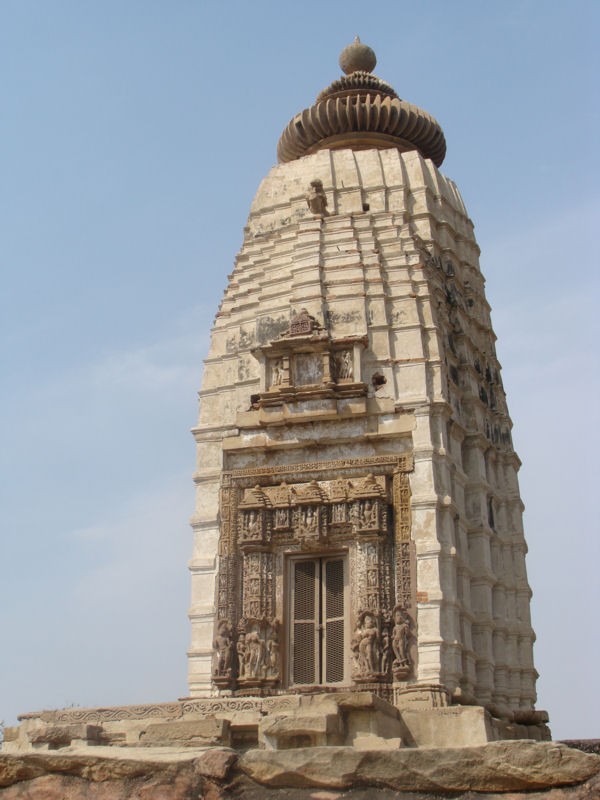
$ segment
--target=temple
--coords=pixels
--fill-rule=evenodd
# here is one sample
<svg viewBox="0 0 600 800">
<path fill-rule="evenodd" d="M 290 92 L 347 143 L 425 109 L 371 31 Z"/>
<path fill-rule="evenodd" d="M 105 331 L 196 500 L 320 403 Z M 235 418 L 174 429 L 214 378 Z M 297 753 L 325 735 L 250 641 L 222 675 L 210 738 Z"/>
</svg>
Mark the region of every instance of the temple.
<svg viewBox="0 0 600 800">
<path fill-rule="evenodd" d="M 192 561 L 192 645 L 189 654 L 190 696 L 240 696 L 367 691 L 394 705 L 479 705 L 498 718 L 527 717 L 536 700 L 530 603 L 516 455 L 472 223 L 455 184 L 439 172 L 447 148 L 442 128 L 430 114 L 399 98 L 392 87 L 374 75 L 375 53 L 357 39 L 339 58 L 344 74 L 319 94 L 314 105 L 293 117 L 280 137 L 277 164 L 263 180 L 252 203 L 242 245 L 215 321 L 201 390 L 199 421 L 193 432 L 197 443 L 195 543 Z"/>
<path fill-rule="evenodd" d="M 357 760 L 356 751 L 416 748 L 413 762 L 396 753 L 397 775 L 419 772 L 419 748 L 485 746 L 496 739 L 550 739 L 547 713 L 535 709 L 536 681 L 518 470 L 501 373 L 472 223 L 455 184 L 439 172 L 447 144 L 435 118 L 398 97 L 392 87 L 374 75 L 375 54 L 358 40 L 344 50 L 339 61 L 344 73 L 287 124 L 278 146 L 279 162 L 262 182 L 252 204 L 241 249 L 216 317 L 202 383 L 197 427 L 196 507 L 192 522 L 194 537 L 188 696 L 169 703 L 35 712 L 20 716 L 21 725 L 5 729 L 4 752 L 97 748 L 108 758 L 126 748 L 229 748 L 241 753 L 251 747 L 248 770 L 263 751 L 305 748 L 343 746 L 344 758 Z M 315 785 L 325 786 L 334 767 L 318 772 Z M 467 766 L 467 789 L 475 786 Z"/>
</svg>

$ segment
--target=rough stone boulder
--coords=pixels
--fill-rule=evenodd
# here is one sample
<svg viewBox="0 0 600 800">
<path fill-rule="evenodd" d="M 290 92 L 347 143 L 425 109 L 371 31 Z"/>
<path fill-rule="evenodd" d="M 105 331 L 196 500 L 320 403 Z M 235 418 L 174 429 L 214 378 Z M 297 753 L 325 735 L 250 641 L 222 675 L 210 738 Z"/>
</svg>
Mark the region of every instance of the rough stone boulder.
<svg viewBox="0 0 600 800">
<path fill-rule="evenodd" d="M 412 800 L 473 800 L 477 791 L 477 800 L 594 800 L 600 796 L 600 757 L 559 745 L 522 741 L 497 743 L 483 747 L 443 749 L 359 750 L 348 747 L 325 747 L 278 751 L 253 750 L 240 758 L 229 748 L 147 748 L 86 747 L 75 751 L 29 753 L 22 755 L 0 755 L 0 800 L 227 800 L 242 797 L 246 800 Z"/>
<path fill-rule="evenodd" d="M 246 753 L 240 760 L 239 766 L 252 780 L 271 787 L 314 787 L 340 789 L 363 785 L 385 787 L 401 791 L 453 792 L 462 791 L 492 792 L 521 791 L 581 783 L 600 771 L 600 757 L 581 752 L 557 743 L 537 743 L 525 740 L 492 743 L 478 747 L 384 750 L 360 751 L 350 747 L 323 747 L 270 751 L 253 750 Z"/>
<path fill-rule="evenodd" d="M 73 753 L 48 753 L 17 755 L 0 755 L 0 800 L 84 800 L 89 797 L 98 800 L 189 800 L 200 798 L 220 798 L 218 783 L 225 779 L 237 757 L 233 751 L 223 748 L 213 748 L 193 753 L 146 751 L 137 757 L 133 754 L 102 756 Z"/>
</svg>

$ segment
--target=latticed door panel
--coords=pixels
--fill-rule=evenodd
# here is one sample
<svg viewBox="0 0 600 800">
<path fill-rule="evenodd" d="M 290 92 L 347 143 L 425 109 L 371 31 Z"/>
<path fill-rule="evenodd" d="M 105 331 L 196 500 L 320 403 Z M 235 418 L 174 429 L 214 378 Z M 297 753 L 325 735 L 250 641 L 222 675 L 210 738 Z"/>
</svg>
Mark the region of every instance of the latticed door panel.
<svg viewBox="0 0 600 800">
<path fill-rule="evenodd" d="M 345 559 L 341 557 L 298 560 L 292 562 L 292 586 L 290 640 L 291 684 L 326 684 L 343 682 L 345 675 L 345 629 L 344 612 L 345 608 L 346 574 Z"/>
<path fill-rule="evenodd" d="M 321 567 L 321 575 L 323 606 L 322 611 L 324 628 L 322 642 L 323 655 L 322 659 L 326 683 L 334 683 L 344 681 L 344 594 L 345 590 L 344 571 L 344 560 L 340 558 L 323 560 Z"/>
<path fill-rule="evenodd" d="M 318 560 L 295 562 L 293 566 L 293 619 L 292 642 L 292 682 L 300 684 L 318 683 L 318 641 L 319 605 Z"/>
</svg>

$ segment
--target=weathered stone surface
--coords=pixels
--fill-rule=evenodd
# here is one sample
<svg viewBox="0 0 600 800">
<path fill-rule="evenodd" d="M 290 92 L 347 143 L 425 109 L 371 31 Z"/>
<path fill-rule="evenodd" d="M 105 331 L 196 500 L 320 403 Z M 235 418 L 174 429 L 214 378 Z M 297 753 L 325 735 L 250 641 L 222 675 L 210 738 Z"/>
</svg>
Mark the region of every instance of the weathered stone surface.
<svg viewBox="0 0 600 800">
<path fill-rule="evenodd" d="M 3 729 L 3 738 L 4 742 L 10 742 L 18 740 L 19 730 L 18 726 L 8 726 Z"/>
<path fill-rule="evenodd" d="M 467 707 L 457 706 L 451 706 L 444 708 L 427 709 L 402 708 L 402 719 L 408 731 L 407 743 L 413 746 L 445 747 L 451 744 L 455 747 L 483 745 L 487 742 L 508 737 L 494 735 L 493 721 L 489 714 L 480 706 Z M 518 738 L 530 738 L 525 736 Z"/>
<path fill-rule="evenodd" d="M 484 747 L 413 749 L 377 751 L 360 751 L 345 747 L 306 748 L 272 752 L 250 751 L 240 759 L 240 768 L 253 779 L 268 786 L 311 786 L 343 789 L 358 784 L 369 784 L 407 791 L 503 791 L 535 789 L 581 782 L 600 772 L 600 758 L 554 743 L 532 743 L 528 741 L 492 743 Z"/>
<path fill-rule="evenodd" d="M 28 733 L 28 738 L 31 743 L 36 745 L 44 744 L 54 747 L 62 747 L 68 745 L 74 740 L 92 741 L 97 743 L 101 738 L 102 732 L 102 728 L 99 726 L 80 724 L 56 726 L 47 726 L 34 729 Z"/>
<path fill-rule="evenodd" d="M 140 776 L 130 780 L 118 779 L 97 783 L 91 783 L 84 778 L 50 774 L 33 780 L 24 782 L 0 791 L 1 800 L 90 800 L 166 800 L 197 800 L 200 796 L 204 800 L 218 800 L 220 794 L 214 794 L 212 799 L 208 793 L 203 793 L 202 779 L 195 777 L 189 768 L 171 776 L 150 777 Z"/>
<path fill-rule="evenodd" d="M 291 715 L 271 717 L 266 717 L 259 727 L 259 735 L 265 742 L 268 748 L 272 747 L 278 749 L 293 745 L 300 737 L 308 739 L 311 745 L 317 744 L 323 745 L 344 743 L 340 738 L 342 731 L 341 719 L 339 715 L 323 713 L 319 715 Z"/>
<path fill-rule="evenodd" d="M 241 794 L 222 795 L 225 797 L 241 796 L 245 800 L 441 800 L 446 797 L 452 800 L 596 800 L 600 795 L 600 776 L 580 785 L 524 792 L 476 793 L 470 792 L 462 793 L 399 792 L 393 789 L 370 786 L 357 787 L 343 790 L 321 790 L 296 788 L 269 789 L 249 782 L 245 783 L 241 781 L 235 786 L 243 790 Z"/>
<path fill-rule="evenodd" d="M 359 735 L 354 738 L 353 747 L 358 750 L 375 750 L 398 749 L 403 746 L 403 742 L 401 738 L 387 738 L 387 739 L 371 734 L 367 734 L 365 735 Z"/>
<path fill-rule="evenodd" d="M 584 752 L 600 755 L 600 739 L 588 739 L 584 740 L 563 740 L 561 743 L 573 748 L 581 750 Z"/>
<path fill-rule="evenodd" d="M 180 721 L 169 723 L 160 723 L 149 725 L 140 737 L 140 743 L 145 746 L 178 746 L 195 747 L 208 744 L 215 744 L 225 742 L 228 736 L 229 724 L 228 720 L 205 719 L 186 722 Z"/>
<path fill-rule="evenodd" d="M 262 729 L 264 734 L 275 737 L 283 737 L 292 735 L 303 734 L 311 735 L 318 734 L 339 733 L 339 718 L 337 714 L 311 715 L 276 717 L 272 719 L 268 717 L 265 724 Z"/>
<path fill-rule="evenodd" d="M 237 754 L 232 750 L 218 749 L 211 749 L 202 754 L 197 760 L 195 766 L 197 773 L 205 777 L 217 780 L 223 780 L 226 776 L 237 759 Z"/>
<path fill-rule="evenodd" d="M 210 797 L 209 791 L 211 784 L 206 778 L 223 779 L 235 759 L 235 754 L 230 751 L 215 750 L 189 756 L 183 761 L 177 752 L 170 753 L 170 760 L 166 760 L 86 756 L 72 753 L 58 754 L 53 753 L 31 754 L 24 756 L 1 755 L 0 763 L 0 799 L 7 800 L 78 800 L 88 797 L 97 800 L 128 800 L 133 797 L 142 800 L 193 800 Z"/>
<path fill-rule="evenodd" d="M 233 751 L 223 748 L 213 748 L 194 752 L 163 748 L 162 752 L 147 749 L 125 750 L 124 757 L 117 757 L 116 750 L 111 750 L 111 757 L 89 756 L 78 753 L 34 753 L 23 756 L 0 755 L 0 800 L 154 800 L 222 800 L 242 797 L 246 800 L 345 800 L 429 800 L 450 795 L 453 800 L 474 800 L 475 783 L 470 789 L 445 789 L 449 775 L 456 786 L 456 777 L 462 768 L 481 778 L 483 773 L 475 751 L 483 748 L 470 748 L 463 751 L 464 758 L 454 765 L 458 750 L 402 751 L 410 755 L 426 755 L 430 766 L 427 787 L 411 759 L 403 768 L 421 788 L 404 791 L 390 784 L 390 774 L 395 770 L 384 767 L 384 762 L 392 760 L 397 769 L 396 753 L 390 752 L 356 754 L 361 758 L 359 766 L 349 758 L 352 748 L 319 748 L 314 754 L 339 752 L 336 757 L 321 766 L 330 776 L 341 775 L 352 784 L 345 787 L 298 785 L 305 778 L 302 770 L 293 786 L 295 768 L 306 756 L 306 751 L 257 753 L 264 760 L 281 765 L 281 759 L 299 755 L 301 760 L 287 764 L 289 780 L 277 786 L 261 785 L 239 769 Z M 477 794 L 477 800 L 587 800 L 593 800 L 600 796 L 600 771 L 587 781 L 568 787 L 558 787 L 555 781 L 599 767 L 600 758 L 573 751 L 579 767 L 565 766 L 565 748 L 554 746 L 561 756 L 546 756 L 545 760 L 555 772 L 553 786 L 547 789 L 531 788 L 524 794 L 505 785 L 496 793 L 489 790 Z M 526 753 L 510 755 L 513 777 L 517 774 L 522 785 L 528 779 L 539 782 L 547 777 L 540 765 Z M 492 758 L 487 766 L 501 778 L 508 768 L 502 761 L 502 747 L 488 745 L 488 750 L 497 748 L 495 763 Z M 509 746 L 545 750 L 550 746 L 519 742 Z M 434 776 L 437 782 L 431 789 Z"/>
<path fill-rule="evenodd" d="M 600 795 L 600 776 L 580 785 L 524 792 L 476 793 L 471 792 L 461 793 L 399 792 L 393 789 L 370 786 L 357 787 L 343 790 L 319 790 L 302 788 L 268 789 L 249 782 L 236 784 L 244 791 L 238 795 L 222 795 L 226 797 L 242 796 L 245 800 L 440 800 L 445 797 L 455 800 L 596 800 Z"/>
<path fill-rule="evenodd" d="M 72 775 L 83 777 L 92 782 L 100 782 L 111 779 L 127 779 L 134 778 L 142 774 L 151 774 L 156 771 L 172 769 L 173 764 L 163 764 L 150 761 L 99 757 L 94 755 L 86 756 L 69 753 L 61 754 L 46 753 L 42 754 L 29 754 L 25 756 L 0 755 L 0 787 L 8 786 L 19 781 L 31 780 L 49 773 Z"/>
</svg>

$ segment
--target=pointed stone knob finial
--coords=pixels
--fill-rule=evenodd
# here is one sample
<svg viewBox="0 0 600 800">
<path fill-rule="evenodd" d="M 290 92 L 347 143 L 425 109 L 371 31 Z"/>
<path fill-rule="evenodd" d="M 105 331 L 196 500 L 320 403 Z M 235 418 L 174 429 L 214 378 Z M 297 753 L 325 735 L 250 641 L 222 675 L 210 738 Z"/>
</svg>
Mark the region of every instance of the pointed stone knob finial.
<svg viewBox="0 0 600 800">
<path fill-rule="evenodd" d="M 339 63 L 344 73 L 348 75 L 356 71 L 372 72 L 376 65 L 377 61 L 374 51 L 367 45 L 361 43 L 360 38 L 356 36 L 354 42 L 343 49 L 340 55 Z"/>
</svg>

